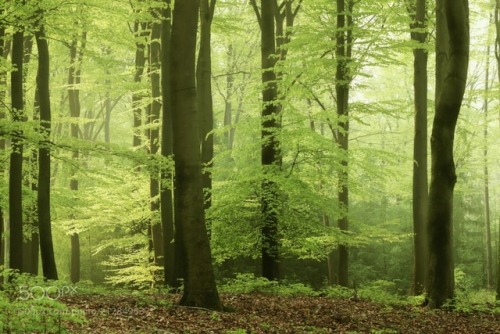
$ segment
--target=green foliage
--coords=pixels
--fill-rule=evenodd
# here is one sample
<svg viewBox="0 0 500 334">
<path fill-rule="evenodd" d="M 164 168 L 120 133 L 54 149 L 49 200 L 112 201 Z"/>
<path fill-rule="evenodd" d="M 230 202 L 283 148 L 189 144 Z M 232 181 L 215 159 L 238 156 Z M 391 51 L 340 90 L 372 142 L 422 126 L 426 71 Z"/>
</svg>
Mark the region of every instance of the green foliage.
<svg viewBox="0 0 500 334">
<path fill-rule="evenodd" d="M 397 294 L 396 283 L 383 280 L 376 280 L 370 284 L 359 289 L 359 297 L 367 299 L 385 305 L 399 305 L 408 303 L 407 299 L 400 294 Z"/>
<path fill-rule="evenodd" d="M 20 275 L 7 270 L 1 273 L 10 277 L 11 281 L 3 286 L 6 288 L 0 292 L 0 331 L 8 333 L 24 333 L 28 332 L 41 333 L 68 333 L 66 328 L 69 323 L 83 325 L 86 321 L 85 312 L 77 309 L 70 309 L 57 299 L 76 291 L 73 287 L 62 282 L 45 282 L 39 277 L 34 277 L 24 274 Z"/>
<path fill-rule="evenodd" d="M 311 288 L 300 283 L 293 283 L 270 281 L 265 278 L 260 277 L 256 277 L 252 274 L 246 274 L 238 273 L 234 279 L 227 280 L 219 289 L 221 292 L 232 293 L 250 293 L 254 292 L 267 293 L 285 296 L 304 295 L 315 295 L 318 293 Z"/>
</svg>

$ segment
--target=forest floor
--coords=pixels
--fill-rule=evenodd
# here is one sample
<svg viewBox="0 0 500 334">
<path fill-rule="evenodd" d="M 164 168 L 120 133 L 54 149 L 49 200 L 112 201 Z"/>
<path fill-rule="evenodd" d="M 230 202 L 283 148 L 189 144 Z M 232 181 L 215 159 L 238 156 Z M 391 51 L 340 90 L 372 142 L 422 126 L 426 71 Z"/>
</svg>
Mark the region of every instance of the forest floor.
<svg viewBox="0 0 500 334">
<path fill-rule="evenodd" d="M 76 309 L 87 317 L 87 322 L 82 325 L 67 323 L 69 333 L 234 333 L 426 333 L 460 333 L 473 334 L 500 333 L 500 314 L 481 312 L 462 313 L 447 311 L 431 311 L 421 307 L 406 305 L 390 306 L 363 300 L 355 300 L 343 298 L 294 296 L 289 297 L 258 293 L 247 294 L 221 294 L 221 300 L 232 312 L 216 312 L 199 308 L 192 308 L 176 306 L 179 296 L 161 294 L 146 296 L 102 294 L 96 295 L 77 295 L 63 298 L 62 302 L 72 310 Z"/>
</svg>

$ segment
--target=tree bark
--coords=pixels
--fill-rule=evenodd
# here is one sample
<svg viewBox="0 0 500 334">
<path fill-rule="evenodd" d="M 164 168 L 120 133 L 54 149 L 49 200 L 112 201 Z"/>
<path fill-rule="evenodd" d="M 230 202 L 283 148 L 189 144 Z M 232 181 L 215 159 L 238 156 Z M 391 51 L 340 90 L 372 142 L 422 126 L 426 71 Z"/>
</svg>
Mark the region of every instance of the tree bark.
<svg viewBox="0 0 500 334">
<path fill-rule="evenodd" d="M 338 173 L 338 190 L 337 194 L 340 212 L 340 217 L 337 221 L 338 228 L 345 233 L 349 228 L 349 220 L 348 216 L 349 204 L 348 170 L 349 166 L 348 156 L 349 142 L 349 87 L 351 79 L 348 66 L 351 60 L 352 44 L 352 12 L 354 4 L 352 0 L 339 0 L 337 3 L 337 18 L 336 51 L 337 63 L 336 70 L 335 85 L 337 105 L 338 129 L 336 138 L 338 146 L 344 153 L 344 157 L 341 162 L 341 167 Z M 348 246 L 344 244 L 340 244 L 338 248 L 338 284 L 342 286 L 348 286 L 348 277 L 349 255 Z"/>
<path fill-rule="evenodd" d="M 164 278 L 165 284 L 169 287 L 175 288 L 179 287 L 175 248 L 174 210 L 173 195 L 173 172 L 162 168 L 161 173 L 160 191 L 162 230 L 163 228 L 164 264 Z M 164 11 L 162 25 L 161 43 L 162 61 L 161 72 L 162 94 L 162 114 L 161 155 L 165 158 L 171 157 L 173 153 L 172 120 L 172 112 L 169 101 L 171 100 L 170 94 L 168 65 L 170 62 L 169 54 L 171 41 L 171 25 L 172 13 L 170 0 L 166 0 L 167 6 Z"/>
<path fill-rule="evenodd" d="M 199 8 L 199 0 L 185 0 L 176 3 L 174 7 L 169 69 L 170 73 L 169 84 L 171 98 L 173 137 L 173 151 L 175 158 L 175 213 L 176 243 L 180 243 L 181 256 L 185 261 L 183 273 L 184 283 L 184 291 L 180 304 L 185 305 L 202 307 L 221 311 L 222 307 L 217 291 L 211 259 L 211 252 L 205 224 L 202 181 L 202 166 L 200 150 L 199 125 L 199 113 L 197 109 L 195 67 L 196 42 Z"/>
<path fill-rule="evenodd" d="M 212 74 L 211 69 L 212 65 L 211 56 L 211 26 L 215 8 L 216 0 L 200 0 L 200 43 L 196 70 L 197 92 L 197 105 L 200 115 L 200 135 L 201 157 L 204 168 L 202 181 L 204 192 L 204 204 L 205 210 L 208 210 L 211 206 L 212 177 L 211 173 L 212 163 L 214 152 L 214 136 L 210 133 L 213 129 L 213 123 L 214 123 L 211 78 Z M 211 224 L 207 221 L 209 228 Z"/>
<path fill-rule="evenodd" d="M 9 216 L 10 246 L 9 257 L 10 268 L 21 271 L 23 270 L 23 215 L 22 194 L 23 148 L 22 140 L 20 138 L 22 134 L 21 130 L 17 130 L 16 135 L 12 138 L 11 143 L 12 151 L 10 155 L 9 186 Z M 25 118 L 24 111 L 23 82 L 24 31 L 17 31 L 13 34 L 12 49 L 12 64 L 14 69 L 11 73 L 11 90 L 12 120 L 15 122 L 23 122 Z"/>
<path fill-rule="evenodd" d="M 7 71 L 2 69 L 0 72 L 0 120 L 5 119 L 6 115 L 4 108 L 5 105 L 7 105 L 6 100 L 6 91 L 3 87 L 7 87 Z M 3 235 L 4 227 L 4 207 L 5 203 L 2 201 L 0 204 L 0 266 L 3 266 L 5 263 L 5 252 L 4 233 Z M 6 60 L 5 58 L 6 40 L 5 42 L 6 32 L 6 28 L 3 22 L 0 22 L 0 57 L 2 60 Z M 4 154 L 6 147 L 4 138 L 0 136 L 0 154 Z M 3 179 L 4 175 L 4 168 L 3 164 L 0 168 L 0 179 Z M 2 16 L 4 10 L 0 6 L 0 16 Z M 3 277 L 0 277 L 0 284 L 3 283 Z"/>
<path fill-rule="evenodd" d="M 485 242 L 486 264 L 485 268 L 486 270 L 486 281 L 488 289 L 492 289 L 494 285 L 493 262 L 491 230 L 490 209 L 489 180 L 488 155 L 488 130 L 489 94 L 490 87 L 489 86 L 489 67 L 490 47 L 488 44 L 486 58 L 485 82 L 483 108 L 484 115 L 483 134 L 483 160 L 484 166 L 483 170 L 484 190 L 484 216 Z"/>
<path fill-rule="evenodd" d="M 70 65 L 68 75 L 68 96 L 70 112 L 70 116 L 73 121 L 71 124 L 71 136 L 76 139 L 79 138 L 79 128 L 78 121 L 81 111 L 79 95 L 79 88 L 81 72 L 80 68 L 83 56 L 83 50 L 85 46 L 86 34 L 82 33 L 82 44 L 78 48 L 78 40 L 76 36 L 74 37 L 70 46 Z M 71 261 L 70 278 L 73 283 L 79 282 L 80 278 L 80 247 L 79 234 L 75 232 L 70 236 L 71 246 Z M 76 193 L 79 191 L 79 183 L 76 176 L 72 175 L 70 182 L 70 189 Z M 80 155 L 78 150 L 74 150 L 72 154 L 72 159 L 77 160 L 79 159 Z"/>
<path fill-rule="evenodd" d="M 146 60 L 145 54 L 146 24 L 137 20 L 134 24 L 134 33 L 136 40 L 135 63 L 134 83 L 141 83 Z M 139 93 L 134 92 L 132 95 L 133 117 L 133 126 L 134 130 L 133 139 L 133 147 L 136 148 L 141 146 L 142 142 L 141 126 L 142 126 L 143 109 L 141 105 L 142 95 Z"/>
<path fill-rule="evenodd" d="M 38 49 L 38 61 L 37 88 L 39 97 L 40 123 L 40 129 L 47 141 L 40 144 L 38 154 L 39 166 L 38 173 L 38 194 L 37 201 L 40 245 L 43 275 L 46 279 L 57 280 L 58 278 L 53 245 L 51 224 L 50 199 L 51 170 L 50 151 L 49 143 L 51 127 L 51 113 L 49 83 L 50 74 L 49 67 L 49 49 L 45 34 L 45 29 L 43 25 L 40 25 L 35 33 L 36 42 Z"/>
<path fill-rule="evenodd" d="M 454 135 L 457 121 L 466 85 L 468 64 L 469 48 L 468 0 L 462 0 L 458 2 L 451 0 L 442 0 L 442 6 L 438 3 L 437 10 L 443 9 L 446 22 L 448 41 L 448 59 L 444 78 L 442 78 L 431 135 L 431 179 L 429 197 L 429 222 L 428 226 L 429 238 L 429 266 L 428 287 L 429 307 L 434 308 L 441 308 L 447 300 L 454 298 L 454 266 L 452 233 L 453 229 L 453 192 L 456 179 L 453 151 Z M 436 46 L 443 46 L 444 40 L 437 39 Z M 438 11 L 437 19 L 441 20 L 441 16 Z M 436 80 L 436 86 L 441 81 Z M 441 26 L 438 21 L 437 26 Z"/>
<path fill-rule="evenodd" d="M 160 101 L 161 97 L 160 83 L 161 37 L 161 29 L 160 14 L 156 9 L 151 11 L 155 20 L 151 26 L 151 34 L 149 51 L 150 53 L 150 75 L 152 100 L 150 117 L 148 121 L 150 127 L 149 134 L 150 143 L 149 152 L 152 155 L 157 155 L 160 147 L 160 114 L 162 106 Z M 150 208 L 153 218 L 150 222 L 154 261 L 154 265 L 163 267 L 163 241 L 161 221 L 157 220 L 156 217 L 159 217 L 160 203 L 159 199 L 160 191 L 160 171 L 155 169 L 151 171 L 150 182 Z"/>
<path fill-rule="evenodd" d="M 261 54 L 262 82 L 264 87 L 262 91 L 261 134 L 262 145 L 261 150 L 261 163 L 263 170 L 261 209 L 263 224 L 261 230 L 262 246 L 262 276 L 270 280 L 276 280 L 280 279 L 279 264 L 279 236 L 278 227 L 279 223 L 278 212 L 278 187 L 272 176 L 280 167 L 280 153 L 278 134 L 280 128 L 279 117 L 280 107 L 275 103 L 278 99 L 276 77 L 274 69 L 276 63 L 275 26 L 275 16 L 276 4 L 271 1 L 262 0 L 260 20 L 261 32 Z"/>
<path fill-rule="evenodd" d="M 416 0 L 409 8 L 410 16 L 412 20 L 411 27 L 411 39 L 420 45 L 413 49 L 414 59 L 414 104 L 415 108 L 414 123 L 413 177 L 413 212 L 414 252 L 413 295 L 419 295 L 423 293 L 426 285 L 428 253 L 427 248 L 427 236 L 428 192 L 427 159 L 427 89 L 428 83 L 427 70 L 428 54 L 424 45 L 427 41 L 428 35 L 425 30 L 427 27 L 427 12 L 425 0 Z"/>
</svg>

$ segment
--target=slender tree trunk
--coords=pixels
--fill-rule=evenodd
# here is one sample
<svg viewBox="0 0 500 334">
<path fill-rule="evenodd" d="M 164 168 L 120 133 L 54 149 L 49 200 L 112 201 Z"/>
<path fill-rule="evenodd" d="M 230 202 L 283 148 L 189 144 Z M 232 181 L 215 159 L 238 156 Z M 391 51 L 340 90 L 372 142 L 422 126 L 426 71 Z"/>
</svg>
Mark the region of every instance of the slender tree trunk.
<svg viewBox="0 0 500 334">
<path fill-rule="evenodd" d="M 263 178 L 261 182 L 261 209 L 262 221 L 261 234 L 262 276 L 270 280 L 276 280 L 280 279 L 279 266 L 279 221 L 277 209 L 279 201 L 278 187 L 272 176 L 280 169 L 281 155 L 279 146 L 278 133 L 280 126 L 280 108 L 278 104 L 277 76 L 274 70 L 276 60 L 275 11 L 278 10 L 276 1 L 261 1 L 261 8 L 259 12 L 256 0 L 252 0 L 251 3 L 257 17 L 261 32 L 261 57 L 262 79 L 263 86 L 262 93 L 261 130 L 261 164 L 263 171 Z"/>
<path fill-rule="evenodd" d="M 428 54 L 424 45 L 427 41 L 427 33 L 425 30 L 427 27 L 427 12 L 425 0 L 417 0 L 409 6 L 409 12 L 413 22 L 411 24 L 411 39 L 421 45 L 413 49 L 414 59 L 414 103 L 415 107 L 414 126 L 413 175 L 413 210 L 414 254 L 413 295 L 419 295 L 423 293 L 426 285 L 428 253 L 427 250 L 427 236 L 428 190 L 427 161 L 427 88 L 428 84 L 427 71 Z"/>
<path fill-rule="evenodd" d="M 149 150 L 151 155 L 157 155 L 160 147 L 160 139 L 159 135 L 160 129 L 161 96 L 160 83 L 160 70 L 161 46 L 160 42 L 161 36 L 161 23 L 156 21 L 151 24 L 150 59 L 150 70 L 151 92 L 153 100 L 151 107 L 151 112 L 149 121 L 150 127 L 150 145 Z M 153 218 L 154 219 L 150 222 L 154 261 L 154 265 L 163 267 L 163 245 L 162 226 L 160 221 Z M 160 203 L 159 199 L 160 189 L 159 178 L 160 174 L 160 170 L 153 170 L 150 179 L 150 194 L 151 200 L 150 209 L 154 217 L 159 217 Z M 157 19 L 160 19 L 160 13 L 155 11 L 151 14 Z"/>
<path fill-rule="evenodd" d="M 171 99 L 173 136 L 173 151 L 175 158 L 175 213 L 176 243 L 180 243 L 181 256 L 185 261 L 183 273 L 184 283 L 184 292 L 180 302 L 182 305 L 197 306 L 221 311 L 222 307 L 217 291 L 211 259 L 211 251 L 204 218 L 204 200 L 202 184 L 202 164 L 200 151 L 199 124 L 199 113 L 197 109 L 195 65 L 196 42 L 199 8 L 199 0 L 183 0 L 176 3 L 174 7 L 169 69 L 170 74 L 169 85 Z"/>
<path fill-rule="evenodd" d="M 161 215 L 163 234 L 164 258 L 164 279 L 167 286 L 175 288 L 179 287 L 175 248 L 176 244 L 175 242 L 173 188 L 173 173 L 162 168 L 161 175 Z M 162 33 L 161 37 L 162 51 L 161 81 L 162 85 L 162 116 L 161 153 L 164 158 L 168 158 L 172 156 L 173 152 L 172 123 L 172 110 L 169 101 L 171 100 L 169 82 L 169 77 L 168 64 L 170 63 L 171 25 L 172 12 L 170 0 L 166 0 L 167 7 L 164 11 L 162 26 Z"/>
<path fill-rule="evenodd" d="M 22 203 L 23 155 L 23 145 L 21 140 L 18 136 L 23 135 L 19 129 L 14 135 L 11 142 L 12 151 L 10 155 L 9 186 L 9 219 L 10 241 L 9 261 L 11 269 L 23 270 L 23 207 Z M 15 122 L 23 122 L 25 118 L 24 113 L 23 80 L 24 35 L 23 31 L 17 31 L 13 34 L 12 49 L 12 64 L 14 69 L 11 73 L 11 90 L 12 120 Z"/>
<path fill-rule="evenodd" d="M 50 190 L 51 172 L 50 149 L 49 143 L 51 127 L 51 113 L 49 83 L 50 74 L 49 69 L 49 50 L 43 25 L 39 25 L 35 36 L 38 49 L 38 61 L 37 88 L 39 97 L 40 123 L 40 130 L 47 139 L 47 141 L 40 144 L 38 154 L 39 167 L 38 170 L 38 195 L 37 200 L 40 246 L 43 272 L 43 276 L 47 279 L 57 280 L 58 278 L 55 260 L 52 236 L 50 205 Z"/>
<path fill-rule="evenodd" d="M 341 231 L 348 231 L 349 225 L 348 210 L 349 212 L 348 161 L 349 127 L 349 87 L 351 79 L 348 66 L 351 60 L 352 40 L 352 12 L 354 4 L 352 0 L 339 0 L 337 3 L 337 24 L 336 51 L 337 61 L 335 82 L 336 92 L 338 124 L 339 129 L 336 137 L 338 145 L 345 155 L 341 162 L 342 167 L 339 171 L 339 187 L 337 195 L 340 211 L 340 217 L 337 221 L 337 225 Z M 338 250 L 339 254 L 338 265 L 338 284 L 342 286 L 348 286 L 348 275 L 349 255 L 348 246 L 344 244 L 340 244 Z"/>
<path fill-rule="evenodd" d="M 204 169 L 202 181 L 203 185 L 205 198 L 204 203 L 205 210 L 208 210 L 211 206 L 212 177 L 211 173 L 212 163 L 214 152 L 214 136 L 210 133 L 213 129 L 214 118 L 213 113 L 213 109 L 211 77 L 211 69 L 212 65 L 211 58 L 211 26 L 215 8 L 216 0 L 200 0 L 200 43 L 196 69 L 197 89 L 197 106 L 200 116 L 200 134 L 201 158 L 204 165 Z M 211 226 L 210 222 L 207 222 L 209 227 Z"/>
<path fill-rule="evenodd" d="M 486 59 L 485 82 L 483 108 L 484 113 L 483 138 L 484 142 L 483 151 L 483 159 L 484 167 L 483 171 L 484 187 L 484 217 L 486 261 L 486 274 L 487 288 L 492 289 L 494 285 L 493 262 L 491 230 L 490 209 L 489 182 L 488 153 L 488 129 L 489 93 L 489 67 L 490 47 L 488 44 Z"/>
<path fill-rule="evenodd" d="M 26 201 L 23 200 L 23 206 L 25 209 L 25 216 L 23 219 L 23 231 L 29 231 L 29 236 L 23 236 L 23 271 L 32 275 L 38 275 L 38 269 L 39 245 L 37 213 L 37 202 L 32 200 Z M 38 190 L 37 179 L 37 175 L 38 153 L 36 148 L 30 149 L 31 154 L 27 154 L 23 157 L 25 165 L 23 172 L 23 177 L 26 189 L 31 188 L 31 193 L 36 194 Z M 23 66 L 23 96 L 26 105 L 28 70 L 33 48 L 33 37 L 30 35 L 25 36 L 23 42 L 24 47 Z M 35 89 L 34 110 L 32 120 L 37 123 L 39 119 L 39 95 Z"/>
<path fill-rule="evenodd" d="M 146 59 L 145 55 L 146 41 L 146 24 L 137 20 L 134 24 L 134 34 L 136 38 L 135 65 L 134 83 L 139 84 L 142 80 Z M 134 148 L 140 147 L 142 143 L 142 133 L 141 129 L 142 125 L 143 109 L 141 105 L 142 95 L 134 92 L 132 95 L 133 117 L 133 129 L 134 127 L 133 144 Z"/>
<path fill-rule="evenodd" d="M 227 150 L 232 150 L 231 134 L 233 125 L 232 122 L 232 100 L 234 81 L 234 77 L 231 66 L 233 59 L 233 44 L 229 44 L 227 52 L 227 61 L 230 67 L 229 72 L 226 76 L 226 94 L 225 98 L 224 121 L 224 125 L 228 130 L 225 132 L 224 137 Z"/>
<path fill-rule="evenodd" d="M 494 18 L 496 30 L 495 49 L 495 55 L 497 62 L 497 77 L 500 82 L 500 0 L 496 0 L 495 7 Z M 497 247 L 497 271 L 496 294 L 496 299 L 500 301 L 500 218 L 498 221 L 499 230 L 498 235 L 498 241 L 499 247 Z M 500 112 L 499 114 L 499 124 L 500 122 Z"/>
<path fill-rule="evenodd" d="M 7 71 L 2 69 L 0 72 L 0 120 L 5 119 L 6 117 L 4 106 L 7 105 L 6 100 L 6 90 L 2 87 L 6 87 L 7 81 Z M 5 258 L 4 227 L 4 208 L 3 208 L 6 203 L 2 201 L 0 204 L 0 266 L 3 266 L 5 263 Z M 6 32 L 6 28 L 1 21 L 0 24 L 0 57 L 5 61 L 6 40 L 5 42 Z M 6 147 L 4 138 L 0 136 L 0 155 L 4 154 Z M 0 179 L 3 179 L 4 175 L 4 169 L 3 164 L 0 168 Z M 3 283 L 3 277 L 4 276 L 0 275 L 0 284 Z M 3 14 L 3 8 L 0 8 L 0 18 Z"/>
<path fill-rule="evenodd" d="M 83 56 L 83 50 L 85 46 L 86 34 L 83 32 L 80 48 L 78 46 L 78 40 L 75 36 L 70 47 L 70 64 L 68 76 L 68 96 L 70 112 L 70 117 L 74 120 L 71 124 L 71 137 L 78 139 L 80 132 L 78 122 L 81 111 L 78 85 L 80 84 L 80 80 L 81 73 L 80 68 Z M 75 283 L 80 280 L 80 245 L 79 234 L 75 232 L 70 236 L 71 246 L 71 263 L 70 276 L 71 282 Z M 74 174 L 70 181 L 70 189 L 76 193 L 79 191 L 79 183 L 77 178 Z M 78 150 L 74 150 L 72 154 L 73 160 L 78 160 L 80 155 Z"/>
<path fill-rule="evenodd" d="M 454 299 L 454 266 L 452 234 L 453 230 L 453 192 L 456 178 L 453 154 L 454 133 L 466 85 L 469 53 L 468 0 L 462 0 L 458 2 L 451 0 L 438 1 L 437 11 L 443 8 L 447 24 L 448 46 L 448 58 L 446 70 L 446 74 L 441 81 L 436 80 L 436 85 L 440 84 L 439 93 L 431 136 L 431 179 L 429 197 L 429 268 L 428 285 L 429 307 L 434 308 L 441 308 L 448 299 Z M 436 45 L 443 46 L 444 41 L 437 38 Z M 437 20 L 441 20 L 442 16 L 437 12 Z M 441 26 L 438 21 L 437 26 Z"/>
</svg>

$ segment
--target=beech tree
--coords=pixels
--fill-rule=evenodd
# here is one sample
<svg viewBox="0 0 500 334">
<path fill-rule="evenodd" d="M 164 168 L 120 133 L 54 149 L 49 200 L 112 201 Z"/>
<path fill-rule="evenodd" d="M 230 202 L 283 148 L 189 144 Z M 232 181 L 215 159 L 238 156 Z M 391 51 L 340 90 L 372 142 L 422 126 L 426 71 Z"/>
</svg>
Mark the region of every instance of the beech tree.
<svg viewBox="0 0 500 334">
<path fill-rule="evenodd" d="M 9 214 L 10 244 L 9 261 L 11 269 L 23 270 L 23 200 L 22 195 L 23 179 L 23 153 L 22 130 L 17 130 L 11 141 L 12 150 L 10 156 L 9 181 Z M 25 120 L 24 110 L 23 67 L 24 47 L 23 43 L 24 39 L 24 32 L 22 27 L 17 26 L 13 35 L 12 42 L 12 65 L 14 69 L 11 73 L 11 91 L 12 121 L 19 124 Z"/>
<path fill-rule="evenodd" d="M 84 31 L 81 36 L 81 43 L 79 46 L 79 38 L 74 36 L 69 47 L 70 59 L 70 63 L 68 73 L 68 97 L 70 113 L 72 120 L 70 132 L 72 137 L 76 139 L 80 138 L 79 120 L 81 112 L 80 95 L 80 90 L 79 85 L 81 81 L 81 64 L 83 57 L 83 51 L 85 47 L 86 39 L 86 34 Z M 80 281 L 80 259 L 81 253 L 79 231 L 71 232 L 70 238 L 71 242 L 71 265 L 70 278 L 73 283 Z M 69 185 L 71 190 L 77 194 L 79 187 L 79 182 L 77 176 L 73 173 Z M 74 160 L 78 160 L 80 156 L 79 150 L 75 149 L 72 153 L 72 157 Z"/>
<path fill-rule="evenodd" d="M 468 0 L 455 1 L 451 0 L 438 0 L 436 9 L 437 28 L 442 30 L 436 32 L 437 63 L 436 82 L 437 101 L 431 136 L 431 178 L 429 196 L 429 214 L 428 218 L 429 248 L 428 295 L 430 308 L 441 308 L 448 299 L 454 299 L 454 267 L 452 233 L 453 229 L 453 192 L 456 181 L 453 144 L 457 121 L 466 86 L 469 55 L 469 39 Z M 445 70 L 439 67 L 446 65 Z"/>
<path fill-rule="evenodd" d="M 48 279 L 57 280 L 58 276 L 55 260 L 52 236 L 50 203 L 51 175 L 50 145 L 47 140 L 45 143 L 41 143 L 38 150 L 38 160 L 39 164 L 38 173 L 38 190 L 37 194 L 38 220 L 41 256 L 43 272 L 43 276 Z M 38 52 L 37 92 L 39 97 L 40 123 L 40 130 L 44 137 L 48 139 L 50 135 L 51 127 L 51 113 L 49 83 L 50 74 L 49 63 L 49 50 L 43 22 L 43 12 L 39 9 L 39 23 L 35 32 L 35 36 Z M 38 248 L 36 253 L 38 257 Z"/>
<path fill-rule="evenodd" d="M 222 306 L 218 296 L 212 264 L 210 246 L 205 224 L 204 209 L 204 200 L 202 184 L 202 165 L 200 149 L 199 124 L 200 115 L 197 109 L 197 98 L 195 68 L 195 60 L 197 29 L 199 12 L 199 0 L 183 0 L 175 3 L 172 20 L 171 42 L 168 68 L 170 75 L 169 79 L 170 101 L 165 101 L 170 104 L 172 112 L 173 144 L 173 151 L 175 159 L 175 227 L 176 231 L 175 242 L 179 244 L 177 248 L 183 261 L 182 276 L 184 280 L 184 288 L 181 305 L 197 306 L 221 311 Z"/>
<path fill-rule="evenodd" d="M 428 138 L 427 131 L 427 66 L 428 54 L 425 44 L 427 41 L 427 11 L 426 0 L 417 0 L 407 4 L 411 20 L 411 39 L 417 44 L 413 51 L 414 57 L 414 74 L 413 78 L 414 92 L 414 105 L 415 109 L 414 120 L 413 183 L 413 205 L 414 259 L 413 292 L 416 296 L 422 294 L 425 288 L 425 281 L 427 273 L 427 241 L 426 237 L 427 231 L 428 196 L 427 157 L 427 142 Z"/>
</svg>

